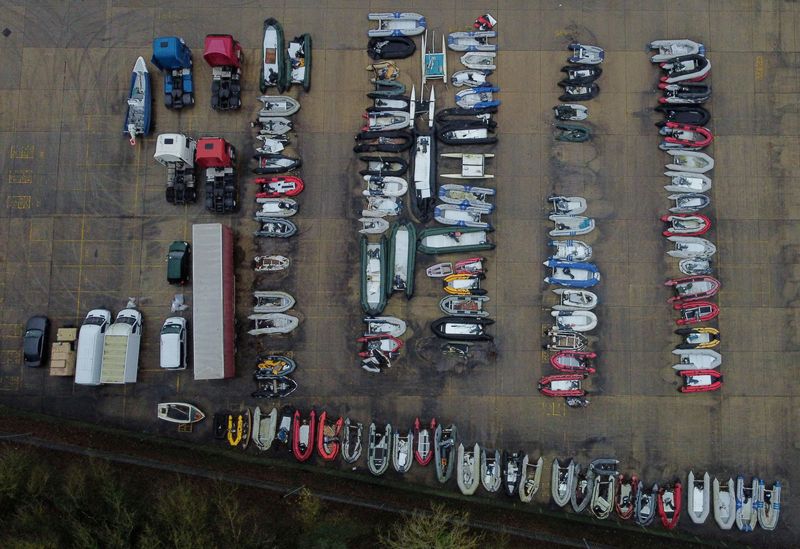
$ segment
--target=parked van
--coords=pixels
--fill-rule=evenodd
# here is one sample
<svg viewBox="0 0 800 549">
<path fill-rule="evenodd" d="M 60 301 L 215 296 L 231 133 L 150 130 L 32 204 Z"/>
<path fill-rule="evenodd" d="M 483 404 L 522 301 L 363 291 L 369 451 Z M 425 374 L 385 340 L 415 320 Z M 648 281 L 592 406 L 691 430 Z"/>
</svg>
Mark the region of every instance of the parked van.
<svg viewBox="0 0 800 549">
<path fill-rule="evenodd" d="M 103 383 L 120 384 L 137 382 L 137 377 L 142 325 L 142 315 L 138 310 L 129 308 L 121 310 L 117 315 L 115 321 L 108 329 L 105 337 L 100 380 Z"/>
<path fill-rule="evenodd" d="M 165 322 L 161 330 L 160 341 L 160 364 L 161 368 L 173 370 L 181 370 L 186 368 L 187 332 L 187 327 L 186 319 L 181 317 L 169 317 Z"/>
<path fill-rule="evenodd" d="M 111 320 L 111 312 L 104 309 L 95 309 L 88 313 L 80 329 L 78 341 L 75 376 L 75 383 L 83 385 L 99 385 L 106 331 Z"/>
</svg>

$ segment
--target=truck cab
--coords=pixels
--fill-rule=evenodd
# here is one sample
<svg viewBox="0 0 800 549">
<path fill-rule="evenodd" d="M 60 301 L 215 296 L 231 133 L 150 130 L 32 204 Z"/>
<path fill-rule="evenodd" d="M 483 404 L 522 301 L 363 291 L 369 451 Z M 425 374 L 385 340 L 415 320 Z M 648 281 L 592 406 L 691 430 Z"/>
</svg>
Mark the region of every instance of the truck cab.
<svg viewBox="0 0 800 549">
<path fill-rule="evenodd" d="M 200 168 L 205 170 L 206 180 L 205 205 L 207 210 L 213 213 L 229 213 L 238 210 L 238 186 L 234 167 L 235 157 L 235 148 L 229 143 L 220 137 L 203 137 L 198 140 L 195 161 Z"/>
<path fill-rule="evenodd" d="M 239 43 L 230 35 L 209 34 L 205 38 L 205 45 L 203 57 L 212 68 L 212 90 L 211 105 L 213 110 L 233 110 L 241 108 L 241 73 L 242 49 Z"/>
<path fill-rule="evenodd" d="M 182 38 L 171 36 L 156 38 L 153 42 L 153 52 L 151 63 L 161 70 L 164 77 L 164 96 L 166 108 L 178 110 L 194 104 L 192 69 L 192 54 Z"/>
<path fill-rule="evenodd" d="M 195 140 L 182 134 L 160 134 L 157 139 L 154 159 L 167 168 L 167 175 L 166 198 L 167 202 L 178 205 L 196 202 L 196 192 L 194 166 L 197 144 Z"/>
<path fill-rule="evenodd" d="M 102 364 L 105 336 L 111 320 L 111 312 L 104 309 L 94 309 L 88 313 L 80 329 L 79 333 L 76 360 L 75 383 L 82 385 L 99 385 Z"/>
</svg>

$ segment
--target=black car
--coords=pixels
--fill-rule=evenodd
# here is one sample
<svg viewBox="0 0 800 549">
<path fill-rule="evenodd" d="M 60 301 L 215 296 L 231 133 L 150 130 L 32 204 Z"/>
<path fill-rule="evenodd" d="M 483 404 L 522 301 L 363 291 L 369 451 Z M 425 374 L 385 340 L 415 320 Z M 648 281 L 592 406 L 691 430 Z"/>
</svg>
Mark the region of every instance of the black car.
<svg viewBox="0 0 800 549">
<path fill-rule="evenodd" d="M 49 326 L 49 320 L 46 316 L 32 316 L 27 322 L 23 342 L 24 365 L 30 367 L 40 367 L 45 358 Z"/>
<path fill-rule="evenodd" d="M 189 280 L 190 258 L 190 244 L 185 241 L 175 241 L 170 245 L 167 257 L 167 281 L 171 284 L 184 284 Z"/>
</svg>

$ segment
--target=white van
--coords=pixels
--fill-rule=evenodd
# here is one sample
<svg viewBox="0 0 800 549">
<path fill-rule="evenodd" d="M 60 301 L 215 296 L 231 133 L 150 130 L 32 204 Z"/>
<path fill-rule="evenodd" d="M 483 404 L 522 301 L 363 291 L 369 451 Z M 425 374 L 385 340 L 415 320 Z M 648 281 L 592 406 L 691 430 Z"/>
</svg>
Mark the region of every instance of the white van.
<svg viewBox="0 0 800 549">
<path fill-rule="evenodd" d="M 105 337 L 100 382 L 114 384 L 133 383 L 137 382 L 138 366 L 142 326 L 142 315 L 138 310 L 129 308 L 121 310 L 117 315 L 115 321 L 108 329 Z"/>
<path fill-rule="evenodd" d="M 111 320 L 111 312 L 104 309 L 95 309 L 88 313 L 80 329 L 77 348 L 75 378 L 75 383 L 83 385 L 99 385 L 105 337 L 105 334 Z"/>
<path fill-rule="evenodd" d="M 169 317 L 165 322 L 161 330 L 160 337 L 160 367 L 165 369 L 176 370 L 182 370 L 186 368 L 187 334 L 187 326 L 186 319 L 181 317 Z"/>
</svg>

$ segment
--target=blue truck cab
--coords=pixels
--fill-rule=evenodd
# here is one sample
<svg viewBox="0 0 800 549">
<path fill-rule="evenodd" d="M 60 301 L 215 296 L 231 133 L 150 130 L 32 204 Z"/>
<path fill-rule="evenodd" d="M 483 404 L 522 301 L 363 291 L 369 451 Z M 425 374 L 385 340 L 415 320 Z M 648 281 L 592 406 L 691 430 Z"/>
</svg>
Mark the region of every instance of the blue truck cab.
<svg viewBox="0 0 800 549">
<path fill-rule="evenodd" d="M 180 37 L 158 37 L 153 42 L 153 55 L 151 61 L 164 74 L 164 84 L 165 104 L 167 108 L 180 109 L 194 104 L 194 96 L 192 70 L 192 56 L 191 51 Z"/>
</svg>

